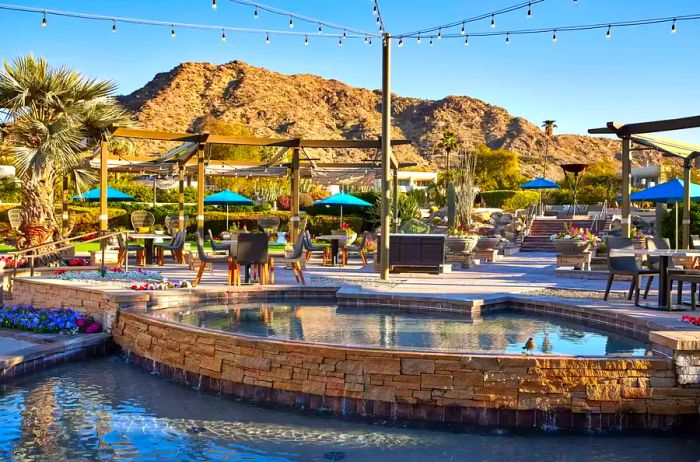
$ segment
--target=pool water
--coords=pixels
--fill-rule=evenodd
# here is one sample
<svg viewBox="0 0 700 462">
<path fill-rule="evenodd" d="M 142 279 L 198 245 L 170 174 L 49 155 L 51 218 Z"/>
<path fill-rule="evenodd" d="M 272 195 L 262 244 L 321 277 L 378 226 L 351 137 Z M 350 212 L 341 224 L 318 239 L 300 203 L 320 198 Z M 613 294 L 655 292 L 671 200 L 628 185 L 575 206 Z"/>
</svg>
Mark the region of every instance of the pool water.
<svg viewBox="0 0 700 462">
<path fill-rule="evenodd" d="M 405 311 L 379 308 L 348 308 L 329 305 L 313 305 L 306 302 L 277 302 L 203 307 L 199 308 L 156 311 L 153 315 L 182 323 L 231 332 L 275 339 L 379 348 L 404 348 L 414 350 L 433 350 L 457 352 L 492 352 L 517 354 L 524 353 L 523 346 L 531 336 L 535 341 L 534 354 L 589 356 L 642 356 L 650 354 L 649 345 L 625 336 L 588 327 L 561 319 L 509 310 L 501 310 L 485 315 L 480 320 L 471 320 L 465 314 Z"/>
<path fill-rule="evenodd" d="M 448 461 L 545 461 L 549 462 L 580 461 L 697 461 L 700 456 L 700 441 L 690 438 L 646 436 L 547 434 L 512 434 L 505 431 L 462 433 L 424 429 L 393 427 L 265 408 L 194 390 L 145 372 L 115 356 L 86 362 L 65 365 L 16 380 L 0 388 L 0 460 L 17 461 L 111 460 L 128 461 L 318 461 L 337 460 L 369 462 L 393 459 L 404 462 L 433 460 Z"/>
</svg>

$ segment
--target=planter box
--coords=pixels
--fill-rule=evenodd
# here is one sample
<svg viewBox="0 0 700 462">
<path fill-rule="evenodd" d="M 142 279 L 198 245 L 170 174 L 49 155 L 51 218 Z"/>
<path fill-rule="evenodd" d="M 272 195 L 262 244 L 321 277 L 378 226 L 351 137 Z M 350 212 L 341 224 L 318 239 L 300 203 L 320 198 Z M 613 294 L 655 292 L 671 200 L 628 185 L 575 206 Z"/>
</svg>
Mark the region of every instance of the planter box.
<svg viewBox="0 0 700 462">
<path fill-rule="evenodd" d="M 501 241 L 501 237 L 480 237 L 476 246 L 476 249 L 480 251 L 487 251 L 495 249 Z"/>
<path fill-rule="evenodd" d="M 459 237 L 449 236 L 445 238 L 445 243 L 450 253 L 460 254 L 463 253 L 470 253 L 476 248 L 478 241 L 478 237 Z"/>
<path fill-rule="evenodd" d="M 569 256 L 580 255 L 588 251 L 591 247 L 591 243 L 580 240 L 566 239 L 553 239 L 552 242 L 556 250 L 560 255 Z"/>
<path fill-rule="evenodd" d="M 557 255 L 557 261 L 556 268 L 565 267 L 572 267 L 576 270 L 580 270 L 591 271 L 591 252 L 585 252 L 578 255 Z"/>
</svg>

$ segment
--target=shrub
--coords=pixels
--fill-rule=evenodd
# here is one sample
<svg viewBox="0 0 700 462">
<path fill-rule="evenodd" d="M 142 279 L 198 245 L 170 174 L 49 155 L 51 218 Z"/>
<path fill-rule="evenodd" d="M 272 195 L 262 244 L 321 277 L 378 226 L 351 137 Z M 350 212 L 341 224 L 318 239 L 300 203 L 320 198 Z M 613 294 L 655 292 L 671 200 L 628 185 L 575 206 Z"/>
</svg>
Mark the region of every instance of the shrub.
<svg viewBox="0 0 700 462">
<path fill-rule="evenodd" d="M 518 209 L 522 209 L 535 204 L 539 203 L 539 193 L 534 191 L 518 191 L 515 195 L 505 200 L 502 205 L 502 208 L 507 211 L 514 211 Z"/>
<path fill-rule="evenodd" d="M 399 230 L 401 233 L 414 234 L 426 234 L 430 232 L 430 226 L 424 223 L 417 219 L 413 218 L 404 222 L 400 225 Z"/>
</svg>

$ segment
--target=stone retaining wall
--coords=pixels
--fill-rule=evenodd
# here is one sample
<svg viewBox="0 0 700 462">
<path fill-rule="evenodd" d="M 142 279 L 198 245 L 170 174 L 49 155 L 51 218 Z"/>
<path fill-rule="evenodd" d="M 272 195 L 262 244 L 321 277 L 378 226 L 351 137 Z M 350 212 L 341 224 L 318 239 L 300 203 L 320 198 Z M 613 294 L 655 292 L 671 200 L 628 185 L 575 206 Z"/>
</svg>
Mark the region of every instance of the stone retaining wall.
<svg viewBox="0 0 700 462">
<path fill-rule="evenodd" d="M 673 360 L 665 358 L 599 359 L 423 353 L 329 346 L 267 340 L 196 328 L 163 321 L 141 313 L 121 311 L 113 330 L 115 342 L 130 353 L 137 362 L 164 375 L 189 384 L 201 383 L 203 388 L 244 398 L 312 409 L 325 409 L 344 414 L 395 419 L 425 420 L 458 424 L 537 426 L 554 425 L 560 428 L 665 428 L 688 425 L 697 421 L 700 389 L 679 386 Z"/>
</svg>

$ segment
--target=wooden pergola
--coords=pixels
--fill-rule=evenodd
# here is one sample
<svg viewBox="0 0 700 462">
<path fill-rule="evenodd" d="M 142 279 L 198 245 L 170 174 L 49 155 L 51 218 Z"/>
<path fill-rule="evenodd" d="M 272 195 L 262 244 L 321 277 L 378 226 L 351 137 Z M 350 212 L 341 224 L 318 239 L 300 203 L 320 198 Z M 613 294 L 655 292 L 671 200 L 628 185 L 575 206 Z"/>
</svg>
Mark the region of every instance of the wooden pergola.
<svg viewBox="0 0 700 462">
<path fill-rule="evenodd" d="M 113 164 L 112 170 L 125 172 L 144 171 L 177 171 L 179 191 L 178 201 L 179 223 L 180 228 L 185 228 L 184 198 L 185 176 L 188 169 L 196 171 L 197 183 L 197 229 L 203 236 L 204 228 L 204 202 L 206 153 L 211 145 L 227 145 L 273 147 L 281 148 L 269 162 L 258 162 L 214 161 L 235 170 L 239 167 L 245 167 L 248 172 L 265 172 L 265 176 L 272 176 L 268 173 L 272 168 L 277 176 L 289 176 L 291 183 L 291 235 L 293 240 L 296 235 L 296 225 L 299 221 L 299 186 L 303 171 L 315 168 L 366 169 L 377 169 L 383 161 L 377 157 L 358 163 L 323 163 L 302 155 L 304 148 L 349 149 L 375 150 L 379 153 L 383 153 L 386 146 L 410 145 L 411 140 L 392 140 L 385 144 L 381 139 L 373 140 L 327 140 L 295 138 L 274 138 L 239 136 L 227 136 L 204 133 L 198 134 L 147 130 L 119 127 L 113 127 L 111 131 L 112 136 L 133 139 L 187 143 L 193 143 L 192 148 L 172 151 L 156 159 L 117 163 L 110 159 L 106 140 L 101 142 L 99 156 L 100 218 L 100 232 L 106 232 L 108 228 L 107 197 L 106 193 L 109 164 Z M 397 214 L 398 186 L 397 175 L 399 169 L 416 165 L 412 163 L 401 163 L 390 153 L 391 178 L 384 178 L 384 172 L 382 168 L 382 185 L 391 183 L 393 187 L 394 213 Z M 285 155 L 291 150 L 291 162 L 284 162 Z M 388 214 L 388 208 L 382 207 L 382 214 Z M 226 176 L 221 171 L 213 174 Z"/>
<path fill-rule="evenodd" d="M 682 247 L 686 249 L 689 247 L 690 211 L 690 194 L 691 170 L 694 160 L 700 156 L 700 151 L 686 150 L 680 150 L 666 144 L 650 142 L 635 136 L 653 133 L 695 128 L 700 127 L 700 116 L 691 116 L 691 117 L 627 124 L 623 124 L 616 122 L 608 122 L 605 127 L 589 129 L 588 134 L 613 134 L 622 140 L 621 160 L 622 164 L 622 237 L 630 237 L 631 225 L 630 217 L 631 171 L 631 152 L 634 151 L 633 142 L 642 145 L 644 149 L 654 149 L 665 154 L 683 157 L 685 187 L 684 192 L 682 227 L 683 231 Z"/>
</svg>

